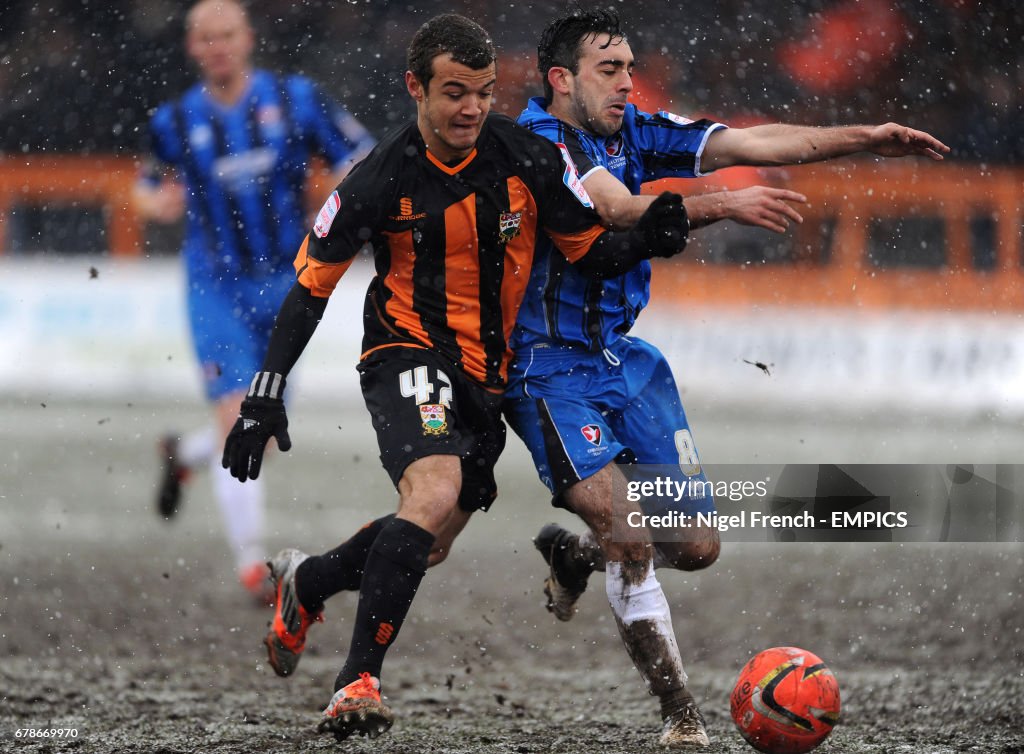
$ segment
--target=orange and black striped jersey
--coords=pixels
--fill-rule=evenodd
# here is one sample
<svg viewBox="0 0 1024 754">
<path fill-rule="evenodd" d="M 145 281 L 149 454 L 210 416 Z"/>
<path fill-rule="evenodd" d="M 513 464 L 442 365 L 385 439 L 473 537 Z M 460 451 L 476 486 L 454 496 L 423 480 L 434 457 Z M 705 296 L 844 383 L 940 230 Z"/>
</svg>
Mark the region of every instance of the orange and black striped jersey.
<svg viewBox="0 0 1024 754">
<path fill-rule="evenodd" d="M 445 165 L 428 152 L 415 123 L 389 134 L 349 175 L 326 202 L 295 260 L 299 283 L 319 297 L 328 297 L 356 254 L 367 244 L 374 254 L 376 275 L 369 288 L 365 307 L 363 358 L 378 349 L 402 345 L 434 349 L 487 388 L 500 389 L 506 385 L 509 338 L 529 280 L 537 233 L 546 233 L 571 263 L 583 257 L 603 231 L 567 152 L 502 116 L 490 115 L 473 152 L 457 165 Z"/>
</svg>

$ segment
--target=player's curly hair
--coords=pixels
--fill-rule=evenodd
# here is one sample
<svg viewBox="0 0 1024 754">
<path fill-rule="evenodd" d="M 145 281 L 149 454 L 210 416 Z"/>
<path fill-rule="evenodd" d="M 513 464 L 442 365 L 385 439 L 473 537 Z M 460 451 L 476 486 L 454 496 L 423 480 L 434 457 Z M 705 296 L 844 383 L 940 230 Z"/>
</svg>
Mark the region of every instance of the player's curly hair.
<svg viewBox="0 0 1024 754">
<path fill-rule="evenodd" d="M 496 54 L 493 42 L 489 34 L 480 25 L 465 17 L 457 14 L 442 14 L 432 18 L 422 25 L 414 36 L 407 50 L 407 67 L 426 90 L 433 75 L 432 61 L 437 55 L 450 54 L 453 61 L 478 71 L 495 62 Z"/>
<path fill-rule="evenodd" d="M 620 27 L 620 18 L 614 10 L 585 9 L 577 5 L 566 13 L 552 21 L 543 31 L 538 45 L 538 67 L 544 87 L 545 98 L 550 102 L 553 96 L 553 91 L 548 79 L 548 73 L 552 67 L 563 67 L 577 75 L 582 43 L 590 37 L 608 33 L 610 39 L 603 47 L 626 40 L 626 36 Z"/>
</svg>

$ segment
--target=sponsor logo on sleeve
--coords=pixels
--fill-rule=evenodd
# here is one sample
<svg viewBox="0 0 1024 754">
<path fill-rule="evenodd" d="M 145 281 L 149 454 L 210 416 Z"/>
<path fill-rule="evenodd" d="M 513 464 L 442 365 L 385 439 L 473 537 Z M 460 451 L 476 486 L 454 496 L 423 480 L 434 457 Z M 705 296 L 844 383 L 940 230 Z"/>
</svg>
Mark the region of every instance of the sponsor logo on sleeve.
<svg viewBox="0 0 1024 754">
<path fill-rule="evenodd" d="M 327 235 L 340 208 L 340 198 L 338 192 L 334 191 L 325 203 L 318 213 L 316 222 L 314 226 L 314 233 L 319 238 L 323 238 Z"/>
<path fill-rule="evenodd" d="M 563 176 L 563 182 L 574 194 L 583 206 L 593 209 L 594 205 L 583 185 L 574 162 L 571 157 L 568 149 L 564 143 L 556 143 L 561 153 L 566 166 Z"/>
<path fill-rule="evenodd" d="M 601 428 L 595 424 L 589 424 L 581 427 L 581 431 L 585 439 L 592 444 L 596 446 L 600 446 L 602 437 Z"/>
</svg>

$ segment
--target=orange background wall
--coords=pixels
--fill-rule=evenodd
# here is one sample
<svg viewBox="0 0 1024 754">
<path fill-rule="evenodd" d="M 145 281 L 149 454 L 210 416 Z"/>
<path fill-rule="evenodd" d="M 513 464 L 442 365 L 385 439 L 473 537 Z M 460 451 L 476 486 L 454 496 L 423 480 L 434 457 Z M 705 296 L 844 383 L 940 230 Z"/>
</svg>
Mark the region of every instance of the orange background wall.
<svg viewBox="0 0 1024 754">
<path fill-rule="evenodd" d="M 644 187 L 649 193 L 669 189 L 691 194 L 715 189 L 735 189 L 756 183 L 783 186 L 807 195 L 810 205 L 800 208 L 806 223 L 791 230 L 800 249 L 821 242 L 815 235 L 826 218 L 836 223 L 827 264 L 804 258 L 790 264 L 752 265 L 706 264 L 684 259 L 660 264 L 654 279 L 655 301 L 744 307 L 760 304 L 991 311 L 1024 311 L 1024 269 L 1022 265 L 1022 228 L 1024 224 L 1024 172 L 1004 168 L 905 160 L 888 162 L 864 161 L 771 170 L 735 169 L 700 180 L 663 180 Z M 103 207 L 112 254 L 140 255 L 143 229 L 130 207 L 130 193 L 137 174 L 136 162 L 126 157 L 32 157 L 0 159 L 0 250 L 5 249 L 4 219 L 13 206 L 23 204 Z M 946 264 L 937 268 L 878 268 L 867 259 L 867 230 L 874 219 L 933 216 L 943 222 Z M 989 271 L 972 267 L 969 223 L 977 216 L 988 216 L 995 222 L 995 267 Z M 329 187 L 312 180 L 309 206 L 316 207 Z"/>
</svg>

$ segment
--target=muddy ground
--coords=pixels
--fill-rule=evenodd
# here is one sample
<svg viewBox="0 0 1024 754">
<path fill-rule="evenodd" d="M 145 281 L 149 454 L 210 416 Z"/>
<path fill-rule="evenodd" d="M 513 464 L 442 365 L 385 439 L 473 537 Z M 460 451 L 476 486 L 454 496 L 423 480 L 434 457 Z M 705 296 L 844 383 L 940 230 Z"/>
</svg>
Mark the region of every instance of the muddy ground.
<svg viewBox="0 0 1024 754">
<path fill-rule="evenodd" d="M 170 423 L 188 427 L 202 416 L 197 407 L 70 403 L 45 396 L 5 403 L 0 434 L 0 750 L 35 752 L 275 752 L 309 750 L 365 752 L 645 752 L 657 749 L 658 712 L 620 646 L 599 579 L 594 581 L 574 622 L 562 625 L 542 609 L 542 563 L 529 541 L 542 522 L 572 518 L 552 511 L 515 440 L 501 468 L 502 496 L 491 513 L 474 519 L 449 562 L 429 574 L 385 668 L 385 692 L 398 717 L 393 730 L 372 744 L 360 739 L 341 744 L 314 731 L 344 652 L 356 599 L 345 594 L 328 603 L 327 622 L 312 629 L 310 648 L 294 678 L 278 679 L 266 665 L 261 643 L 269 613 L 250 604 L 235 585 L 204 476 L 197 479 L 178 518 L 169 524 L 156 520 L 151 501 L 155 479 L 153 438 Z M 728 693 L 743 662 L 761 648 L 800 645 L 822 656 L 840 680 L 843 719 L 821 752 L 1024 752 L 1024 544 L 734 544 L 707 573 L 661 572 L 693 689 L 708 720 L 713 752 L 749 752 L 728 715 Z M 365 419 L 357 408 L 328 414 L 299 406 L 293 418 L 294 451 L 266 466 L 271 495 L 270 545 L 325 550 L 366 520 L 394 508 L 394 496 L 378 466 Z M 837 460 L 820 454 L 836 453 L 851 461 L 876 461 L 871 455 L 850 458 L 848 428 L 786 419 L 787 461 Z M 697 434 L 704 456 L 743 452 L 751 432 L 779 432 L 779 422 L 716 414 L 701 418 L 708 429 Z M 947 436 L 940 428 L 879 418 L 869 431 L 906 443 L 903 457 L 921 460 L 921 443 Z M 76 730 L 75 739 L 18 738 L 18 729 Z M 1014 429 L 999 442 L 1023 440 Z"/>
</svg>

